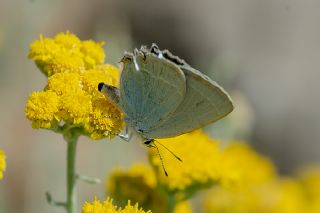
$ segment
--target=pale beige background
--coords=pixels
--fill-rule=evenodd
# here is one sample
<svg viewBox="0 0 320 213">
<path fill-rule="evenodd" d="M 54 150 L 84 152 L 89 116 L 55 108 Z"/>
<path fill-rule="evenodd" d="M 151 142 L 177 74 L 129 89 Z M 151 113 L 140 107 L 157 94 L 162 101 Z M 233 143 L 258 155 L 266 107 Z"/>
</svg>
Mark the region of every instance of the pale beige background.
<svg viewBox="0 0 320 213">
<path fill-rule="evenodd" d="M 320 161 L 320 113 L 319 83 L 320 71 L 320 1 L 312 0 L 255 0 L 157 1 L 81 0 L 58 1 L 44 0 L 1 0 L 0 5 L 0 137 L 0 148 L 6 150 L 8 167 L 0 184 L 0 212 L 28 213 L 41 212 L 63 212 L 63 210 L 48 206 L 43 193 L 48 189 L 57 199 L 64 200 L 65 188 L 65 145 L 60 135 L 43 130 L 33 130 L 24 115 L 24 108 L 27 97 L 34 90 L 41 90 L 47 81 L 27 57 L 29 44 L 42 33 L 46 36 L 52 36 L 59 32 L 69 30 L 83 39 L 93 38 L 106 41 L 107 62 L 115 63 L 120 59 L 124 50 L 129 50 L 136 46 L 157 42 L 161 48 L 168 48 L 185 59 L 192 65 L 209 75 L 220 83 L 229 91 L 239 91 L 248 101 L 255 117 L 251 133 L 248 137 L 253 145 L 261 152 L 271 157 L 283 173 L 292 172 L 296 168 L 306 164 Z M 79 173 L 98 177 L 104 179 L 114 165 L 128 165 L 135 160 L 145 160 L 145 148 L 133 143 L 129 144 L 118 140 L 94 142 L 82 137 L 78 147 L 77 160 L 77 169 Z M 91 185 L 79 183 L 79 206 L 85 200 L 91 200 L 94 195 L 104 197 L 104 185 Z M 244 115 L 243 126 L 248 124 Z M 247 118 L 251 120 L 253 116 Z"/>
</svg>

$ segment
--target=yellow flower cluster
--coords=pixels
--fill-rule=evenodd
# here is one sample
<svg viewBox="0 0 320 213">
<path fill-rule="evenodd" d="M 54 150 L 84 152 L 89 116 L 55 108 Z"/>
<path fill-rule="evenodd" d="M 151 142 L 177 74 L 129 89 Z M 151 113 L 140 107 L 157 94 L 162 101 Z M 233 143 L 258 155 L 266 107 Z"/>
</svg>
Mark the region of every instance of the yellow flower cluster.
<svg viewBox="0 0 320 213">
<path fill-rule="evenodd" d="M 162 156 L 164 165 L 169 177 L 164 175 L 161 164 L 161 162 L 156 149 L 150 147 L 149 156 L 150 162 L 156 169 L 156 173 L 160 182 L 168 187 L 169 191 L 182 190 L 193 187 L 196 185 L 204 185 L 215 182 L 219 179 L 217 171 L 219 162 L 219 152 L 218 142 L 211 139 L 201 131 L 194 131 L 194 132 L 182 135 L 177 137 L 158 140 L 154 143 L 159 149 Z M 182 159 L 183 162 L 178 161 L 174 156 L 158 143 L 160 143 L 166 147 Z"/>
<path fill-rule="evenodd" d="M 235 141 L 225 148 L 220 155 L 219 160 L 219 164 L 217 172 L 219 173 L 220 180 L 221 184 L 228 187 L 234 186 L 242 186 L 255 184 L 269 182 L 277 177 L 277 173 L 274 166 L 270 160 L 264 157 L 256 152 L 250 147 L 247 144 L 238 142 Z"/>
<path fill-rule="evenodd" d="M 142 164 L 136 164 L 127 171 L 123 168 L 115 168 L 111 175 L 107 181 L 107 190 L 112 197 L 122 206 L 123 206 L 128 199 L 138 203 L 145 208 L 152 209 L 151 205 L 152 206 L 161 200 L 159 196 L 155 195 L 154 190 L 156 187 L 157 181 L 156 183 L 156 178 L 153 172 L 152 168 L 147 167 Z"/>
<path fill-rule="evenodd" d="M 307 205 L 309 208 L 308 212 L 313 213 L 315 213 L 320 212 L 320 167 L 318 166 L 310 166 L 306 168 L 305 168 L 300 171 L 298 176 L 299 180 L 303 187 L 303 191 L 306 198 L 308 202 Z"/>
<path fill-rule="evenodd" d="M 162 171 L 160 158 L 158 156 L 155 149 L 150 149 L 150 162 L 156 169 L 159 180 L 171 191 L 192 189 L 202 187 L 207 187 L 215 183 L 224 184 L 242 184 L 254 182 L 263 182 L 274 178 L 275 174 L 274 168 L 270 161 L 259 155 L 248 146 L 242 143 L 236 143 L 231 145 L 224 149 L 221 148 L 219 142 L 210 138 L 201 131 L 196 131 L 191 133 L 186 134 L 177 137 L 158 140 L 158 142 L 165 146 L 181 158 L 183 162 L 177 160 L 156 141 L 155 144 L 159 148 L 164 161 L 164 165 L 169 175 L 166 177 Z"/>
<path fill-rule="evenodd" d="M 314 213 L 320 212 L 320 168 L 309 168 L 302 171 L 297 178 L 292 177 L 292 178 L 279 177 L 269 182 L 261 183 L 252 183 L 252 184 L 240 187 L 229 187 L 215 186 L 207 195 L 204 202 L 204 209 L 209 213 L 223 213 L 227 212 L 238 213 L 254 213 L 258 212 L 267 213 L 299 213 L 303 212 Z"/>
<path fill-rule="evenodd" d="M 149 167 L 141 163 L 137 163 L 127 170 L 122 168 L 115 168 L 111 175 L 107 180 L 107 191 L 122 207 L 128 199 L 138 203 L 145 209 L 150 209 L 154 212 L 165 212 L 168 207 L 168 199 L 167 195 L 159 188 L 154 171 Z M 192 211 L 189 202 L 186 201 L 177 203 L 174 207 L 174 213 L 191 213 Z"/>
<path fill-rule="evenodd" d="M 128 201 L 126 206 L 123 209 L 118 207 L 114 205 L 112 199 L 108 198 L 102 203 L 97 199 L 95 198 L 93 202 L 91 203 L 85 202 L 82 209 L 82 213 L 151 213 L 151 211 L 150 210 L 146 212 L 141 208 L 138 207 L 138 203 L 134 204 L 136 205 L 131 205 L 130 199 L 129 201 Z"/>
<path fill-rule="evenodd" d="M 91 40 L 82 41 L 75 35 L 68 32 L 66 33 L 60 33 L 53 38 L 44 38 L 40 34 L 40 39 L 34 42 L 31 46 L 29 54 L 29 58 L 35 61 L 36 64 L 42 72 L 48 76 L 61 72 L 63 73 L 70 72 L 81 72 L 85 70 L 91 69 L 103 64 L 104 62 L 105 55 L 102 47 L 104 43 L 102 42 L 98 43 Z"/>
<path fill-rule="evenodd" d="M 128 169 L 115 169 L 107 181 L 107 191 L 120 205 L 125 205 L 128 199 L 139 203 L 144 209 L 150 209 L 154 212 L 167 212 L 170 201 L 174 203 L 174 212 L 192 212 L 191 208 L 187 199 L 203 188 L 211 188 L 204 201 L 203 209 L 207 212 L 226 213 L 253 213 L 257 212 L 266 213 L 295 213 L 306 212 L 315 213 L 320 212 L 320 168 L 314 167 L 302 170 L 297 177 L 282 177 L 278 175 L 271 161 L 260 155 L 244 143 L 234 142 L 222 148 L 219 142 L 211 139 L 200 130 L 180 136 L 156 141 L 155 144 L 160 150 L 168 176 L 167 178 L 163 172 L 160 159 L 155 149 L 150 149 L 150 160 L 153 169 L 143 164 L 137 164 Z M 168 148 L 181 158 L 183 162 L 177 160 L 162 145 Z"/>
<path fill-rule="evenodd" d="M 5 171 L 6 167 L 6 163 L 5 159 L 6 157 L 4 151 L 0 149 L 0 181 L 3 177 L 3 172 Z"/>
<path fill-rule="evenodd" d="M 223 188 L 225 187 L 218 186 L 212 189 L 207 196 L 204 203 L 204 207 L 208 213 L 223 213 L 227 212 L 238 213 L 254 213 L 258 212 L 265 213 L 297 213 L 304 212 L 305 208 L 303 198 L 299 184 L 290 179 L 283 179 L 268 183 L 255 185 L 255 184 L 245 187 Z"/>
<path fill-rule="evenodd" d="M 110 85 L 117 86 L 119 79 L 119 70 L 115 67 L 108 64 L 104 64 L 105 55 L 102 47 L 103 43 L 97 43 L 90 40 L 82 41 L 70 32 L 57 34 L 54 38 L 44 38 L 40 35 L 40 40 L 36 41 L 32 44 L 30 49 L 29 58 L 33 60 L 44 74 L 48 76 L 48 81 L 43 91 L 32 93 L 29 98 L 25 110 L 27 118 L 32 121 L 32 127 L 39 128 L 54 129 L 64 124 L 74 127 L 78 127 L 87 135 L 94 139 L 99 139 L 103 137 L 112 137 L 118 134 L 124 126 L 123 116 L 120 110 L 109 101 L 98 91 L 97 86 L 101 81 Z"/>
</svg>

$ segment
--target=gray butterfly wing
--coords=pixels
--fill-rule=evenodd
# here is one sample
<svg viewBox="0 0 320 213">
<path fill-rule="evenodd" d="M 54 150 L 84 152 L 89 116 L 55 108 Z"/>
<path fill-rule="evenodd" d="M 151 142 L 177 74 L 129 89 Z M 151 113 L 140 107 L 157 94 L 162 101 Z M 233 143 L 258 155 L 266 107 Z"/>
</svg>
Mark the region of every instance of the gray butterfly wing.
<svg viewBox="0 0 320 213">
<path fill-rule="evenodd" d="M 186 80 L 183 72 L 173 63 L 166 63 L 151 53 L 144 53 L 140 51 L 136 51 L 134 56 L 127 54 L 122 61 L 123 63 L 123 68 L 120 79 L 120 106 L 127 116 L 127 122 L 137 131 L 142 133 L 147 132 L 159 125 L 160 125 L 173 114 L 184 98 L 186 90 Z"/>
<path fill-rule="evenodd" d="M 187 89 L 185 97 L 173 115 L 161 125 L 154 129 L 143 135 L 148 138 L 163 138 L 172 137 L 186 133 L 202 127 L 208 124 L 216 121 L 222 118 L 228 114 L 233 110 L 233 105 L 229 95 L 225 92 L 223 88 L 203 74 L 187 65 L 184 65 L 180 67 L 183 70 L 186 77 Z"/>
</svg>

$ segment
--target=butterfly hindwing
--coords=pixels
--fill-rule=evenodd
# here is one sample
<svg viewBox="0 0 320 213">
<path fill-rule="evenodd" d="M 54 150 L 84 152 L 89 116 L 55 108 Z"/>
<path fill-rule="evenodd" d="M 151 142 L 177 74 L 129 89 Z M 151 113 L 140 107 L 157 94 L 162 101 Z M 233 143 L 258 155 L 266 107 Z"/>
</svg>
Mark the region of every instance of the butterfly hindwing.
<svg viewBox="0 0 320 213">
<path fill-rule="evenodd" d="M 183 100 L 172 116 L 159 126 L 144 135 L 148 138 L 165 138 L 180 135 L 195 130 L 220 119 L 230 113 L 233 109 L 233 105 L 231 100 L 227 93 L 216 83 L 200 72 L 187 65 L 181 67 L 186 77 L 186 81 L 187 87 L 185 96 Z"/>
</svg>

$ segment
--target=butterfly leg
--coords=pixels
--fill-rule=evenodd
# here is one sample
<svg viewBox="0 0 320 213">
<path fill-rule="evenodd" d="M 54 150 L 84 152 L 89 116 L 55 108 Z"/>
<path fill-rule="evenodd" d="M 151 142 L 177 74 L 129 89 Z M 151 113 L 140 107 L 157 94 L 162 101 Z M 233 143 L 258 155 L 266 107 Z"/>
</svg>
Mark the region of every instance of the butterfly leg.
<svg viewBox="0 0 320 213">
<path fill-rule="evenodd" d="M 125 141 L 128 142 L 130 141 L 132 137 L 132 133 L 129 133 L 128 126 L 126 126 L 125 130 L 125 134 L 123 134 L 119 133 L 118 136 Z"/>
</svg>

